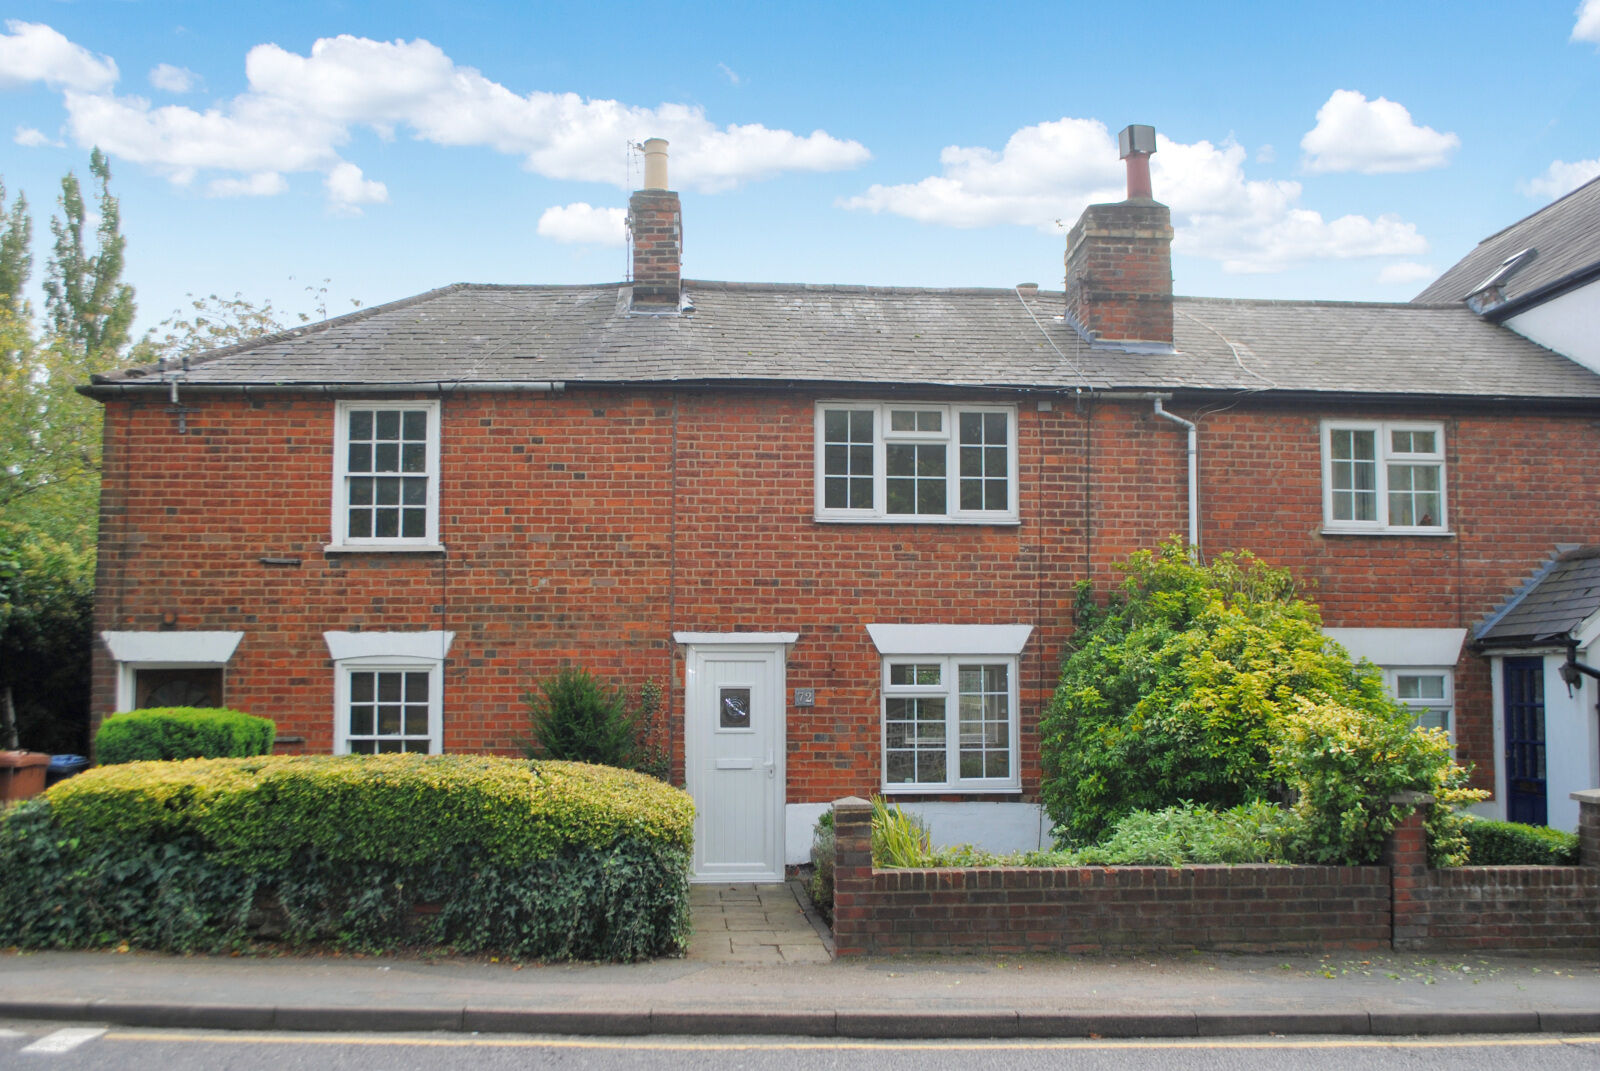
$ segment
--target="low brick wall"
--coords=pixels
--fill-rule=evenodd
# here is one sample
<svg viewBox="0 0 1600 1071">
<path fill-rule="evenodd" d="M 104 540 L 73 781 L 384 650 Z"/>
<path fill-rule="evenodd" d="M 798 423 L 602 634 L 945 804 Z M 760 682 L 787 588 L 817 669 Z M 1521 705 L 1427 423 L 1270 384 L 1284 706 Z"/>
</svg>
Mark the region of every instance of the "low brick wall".
<svg viewBox="0 0 1600 1071">
<path fill-rule="evenodd" d="M 1427 868 L 1419 815 L 1414 815 L 1392 837 L 1384 860 L 1394 867 L 1394 948 L 1418 950 L 1526 950 L 1586 952 L 1600 950 L 1600 790 L 1573 794 L 1580 804 L 1580 867 L 1537 866 L 1471 867 L 1434 870 Z"/>
<path fill-rule="evenodd" d="M 1600 947 L 1600 851 L 1600 792 L 1581 794 L 1583 866 L 1428 869 L 1420 809 L 1391 836 L 1381 865 L 1357 867 L 1244 865 L 1240 866 L 929 869 L 873 869 L 870 857 L 870 805 L 856 798 L 836 801 L 835 942 L 839 954 L 1080 952 L 1146 949 L 1258 951 L 1325 949 L 1476 949 L 1581 951 Z"/>
</svg>

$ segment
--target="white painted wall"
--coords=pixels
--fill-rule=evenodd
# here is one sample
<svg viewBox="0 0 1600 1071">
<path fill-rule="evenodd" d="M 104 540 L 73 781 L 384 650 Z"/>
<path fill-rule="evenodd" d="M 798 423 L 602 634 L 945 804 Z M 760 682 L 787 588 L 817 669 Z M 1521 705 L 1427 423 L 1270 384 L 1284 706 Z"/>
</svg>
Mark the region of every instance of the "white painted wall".
<svg viewBox="0 0 1600 1071">
<path fill-rule="evenodd" d="M 1583 287 L 1566 293 L 1507 320 L 1505 324 L 1520 334 L 1556 352 L 1561 353 L 1595 371 L 1600 372 L 1600 314 L 1600 279 Z"/>
<path fill-rule="evenodd" d="M 969 844 L 995 853 L 1007 853 L 1052 847 L 1051 822 L 1039 804 L 1030 803 L 969 801 L 965 802 L 900 803 L 902 810 L 920 815 L 928 825 L 934 846 L 941 847 Z M 791 803 L 786 806 L 786 864 L 808 863 L 815 822 L 822 812 L 830 808 L 832 803 Z"/>
</svg>

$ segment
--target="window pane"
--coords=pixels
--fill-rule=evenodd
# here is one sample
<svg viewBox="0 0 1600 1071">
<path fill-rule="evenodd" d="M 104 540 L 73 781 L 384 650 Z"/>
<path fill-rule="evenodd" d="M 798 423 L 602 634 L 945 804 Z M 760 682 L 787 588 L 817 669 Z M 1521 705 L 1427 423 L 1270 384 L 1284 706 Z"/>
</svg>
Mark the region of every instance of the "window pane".
<svg viewBox="0 0 1600 1071">
<path fill-rule="evenodd" d="M 369 477 L 356 477 L 349 480 L 349 500 L 351 505 L 370 505 L 373 501 L 373 479 Z"/>
<path fill-rule="evenodd" d="M 1334 429 L 1330 433 L 1332 495 L 1333 520 L 1377 521 L 1375 434 L 1372 430 Z"/>
<path fill-rule="evenodd" d="M 391 473 L 399 470 L 399 445 L 394 443 L 379 443 L 374 447 L 373 456 L 373 471 Z"/>
<path fill-rule="evenodd" d="M 400 479 L 402 490 L 402 502 L 407 505 L 421 505 L 426 503 L 427 488 L 428 482 L 426 478 L 420 477 L 408 477 Z"/>
<path fill-rule="evenodd" d="M 401 536 L 410 539 L 419 539 L 426 538 L 426 509 L 402 509 Z"/>
<path fill-rule="evenodd" d="M 401 470 L 410 473 L 417 473 L 424 472 L 426 468 L 426 448 L 424 443 L 407 443 L 402 447 Z"/>
<path fill-rule="evenodd" d="M 943 669 L 939 663 L 890 663 L 890 685 L 939 686 Z"/>
<path fill-rule="evenodd" d="M 824 437 L 826 442 L 842 442 L 848 438 L 849 423 L 851 414 L 844 410 L 824 410 Z"/>
<path fill-rule="evenodd" d="M 375 412 L 374 425 L 374 438 L 378 440 L 398 440 L 400 431 L 400 412 L 393 410 L 380 410 Z"/>
<path fill-rule="evenodd" d="M 369 538 L 372 534 L 372 515 L 370 510 L 360 509 L 353 509 L 349 512 L 347 524 L 348 536 L 355 538 Z"/>
<path fill-rule="evenodd" d="M 404 412 L 403 427 L 403 436 L 406 440 L 417 441 L 425 441 L 426 435 L 427 415 L 425 411 L 414 410 Z"/>
<path fill-rule="evenodd" d="M 403 698 L 403 675 L 399 673 L 385 672 L 377 674 L 377 693 L 380 701 L 389 702 L 397 702 Z"/>
<path fill-rule="evenodd" d="M 348 471 L 352 473 L 363 473 L 371 471 L 372 461 L 371 444 L 351 442 L 348 447 L 347 464 Z"/>
<path fill-rule="evenodd" d="M 349 439 L 354 440 L 360 439 L 370 440 L 372 436 L 373 420 L 373 412 L 365 410 L 350 410 L 349 415 Z"/>
<path fill-rule="evenodd" d="M 1009 777 L 1010 729 L 1009 664 L 959 664 L 957 675 L 959 694 L 960 728 L 959 747 L 963 776 L 982 777 Z"/>
</svg>

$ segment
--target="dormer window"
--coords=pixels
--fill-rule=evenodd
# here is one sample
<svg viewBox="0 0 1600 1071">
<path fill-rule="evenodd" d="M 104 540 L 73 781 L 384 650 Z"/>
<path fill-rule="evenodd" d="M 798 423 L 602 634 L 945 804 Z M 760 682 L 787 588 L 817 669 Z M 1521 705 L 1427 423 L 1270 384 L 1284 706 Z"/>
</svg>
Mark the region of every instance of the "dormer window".
<svg viewBox="0 0 1600 1071">
<path fill-rule="evenodd" d="M 841 402 L 819 404 L 816 413 L 816 519 L 823 521 L 1009 523 L 1018 520 L 1017 493 L 1016 409 L 1011 406 L 973 406 L 937 403 L 879 403 Z"/>
</svg>

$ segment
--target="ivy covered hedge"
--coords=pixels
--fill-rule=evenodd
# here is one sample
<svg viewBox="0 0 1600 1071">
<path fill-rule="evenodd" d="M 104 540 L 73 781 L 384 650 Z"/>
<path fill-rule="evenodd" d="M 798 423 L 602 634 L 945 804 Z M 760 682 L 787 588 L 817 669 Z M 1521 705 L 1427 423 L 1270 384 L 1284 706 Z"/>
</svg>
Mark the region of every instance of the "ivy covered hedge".
<svg viewBox="0 0 1600 1071">
<path fill-rule="evenodd" d="M 145 761 L 202 758 L 242 757 L 271 754 L 277 728 L 271 720 L 224 708 L 149 708 L 111 715 L 104 720 L 95 738 L 95 754 L 102 765 Z"/>
<path fill-rule="evenodd" d="M 0 818 L 0 946 L 79 948 L 119 943 L 171 951 L 211 951 L 244 946 L 261 934 L 366 951 L 419 944 L 523 958 L 635 960 L 681 950 L 688 932 L 688 875 L 693 809 L 687 794 L 641 774 L 572 763 L 473 756 L 289 756 L 131 764 L 99 768 L 65 781 Z"/>
</svg>

